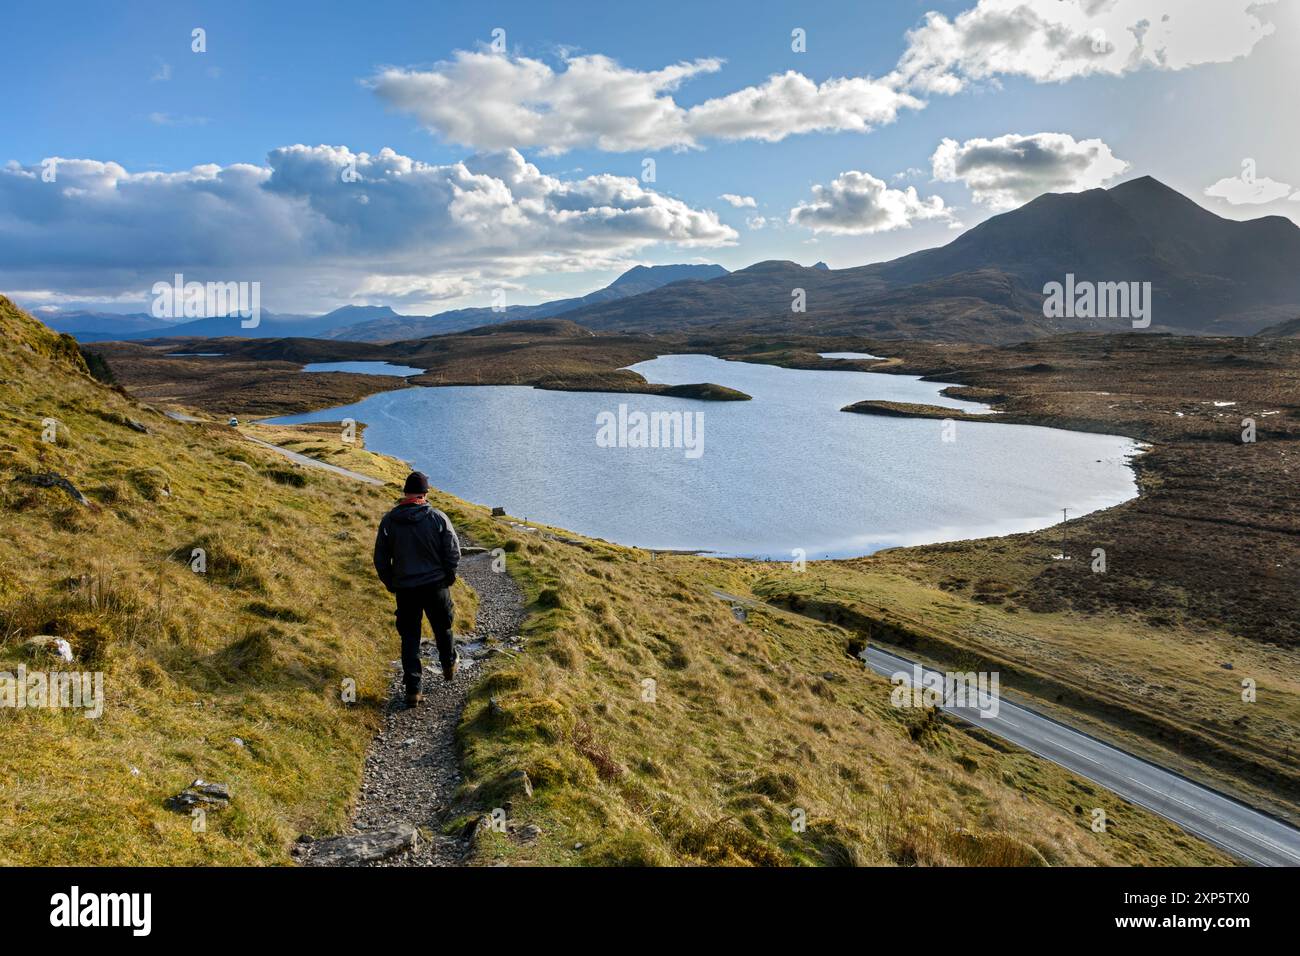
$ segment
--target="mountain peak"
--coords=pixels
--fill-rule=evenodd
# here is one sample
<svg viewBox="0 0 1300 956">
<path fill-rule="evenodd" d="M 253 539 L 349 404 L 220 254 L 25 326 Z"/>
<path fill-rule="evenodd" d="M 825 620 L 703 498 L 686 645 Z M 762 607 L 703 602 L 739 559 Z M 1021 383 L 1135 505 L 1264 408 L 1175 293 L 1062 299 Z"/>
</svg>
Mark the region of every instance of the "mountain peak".
<svg viewBox="0 0 1300 956">
<path fill-rule="evenodd" d="M 1107 192 L 1129 192 L 1141 190 L 1146 191 L 1158 191 L 1179 194 L 1171 187 L 1150 175 L 1142 175 L 1118 184 L 1109 188 Z"/>
<path fill-rule="evenodd" d="M 637 265 L 620 275 L 608 288 L 614 288 L 629 284 L 638 284 L 650 282 L 657 286 L 677 281 L 688 280 L 703 281 L 728 274 L 728 270 L 717 264 L 666 264 L 650 266 Z"/>
<path fill-rule="evenodd" d="M 354 321 L 394 318 L 402 317 L 387 305 L 354 305 L 350 304 L 338 308 L 326 314 L 320 318 L 336 318 Z"/>
</svg>

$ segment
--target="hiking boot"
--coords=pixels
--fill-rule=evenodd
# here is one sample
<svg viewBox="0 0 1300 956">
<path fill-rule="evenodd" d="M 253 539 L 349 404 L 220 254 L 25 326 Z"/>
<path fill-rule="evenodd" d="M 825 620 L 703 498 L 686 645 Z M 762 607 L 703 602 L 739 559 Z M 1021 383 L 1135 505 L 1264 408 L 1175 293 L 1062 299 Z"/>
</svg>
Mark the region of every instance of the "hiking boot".
<svg viewBox="0 0 1300 956">
<path fill-rule="evenodd" d="M 443 665 L 443 672 L 445 680 L 449 682 L 453 680 L 458 670 L 460 662 L 460 655 L 456 651 L 450 665 Z"/>
<path fill-rule="evenodd" d="M 408 689 L 406 693 L 405 702 L 407 708 L 414 708 L 423 700 L 423 696 L 419 689 Z"/>
</svg>

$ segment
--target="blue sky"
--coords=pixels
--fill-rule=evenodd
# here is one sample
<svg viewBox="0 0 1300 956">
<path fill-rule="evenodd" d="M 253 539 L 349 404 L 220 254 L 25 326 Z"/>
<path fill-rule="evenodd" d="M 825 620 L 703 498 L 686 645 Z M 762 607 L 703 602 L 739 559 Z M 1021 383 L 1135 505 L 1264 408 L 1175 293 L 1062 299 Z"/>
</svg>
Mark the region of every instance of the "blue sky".
<svg viewBox="0 0 1300 956">
<path fill-rule="evenodd" d="M 518 303 L 597 289 L 633 263 L 715 261 L 734 269 L 771 257 L 844 268 L 947 242 L 962 229 L 1049 189 L 1090 188 L 1149 173 L 1233 219 L 1300 211 L 1300 135 L 1296 109 L 1300 27 L 1295 0 L 1251 6 L 1244 0 L 1162 0 L 980 0 L 864 3 L 434 4 L 425 3 L 73 3 L 17 6 L 6 13 L 6 95 L 0 103 L 0 288 L 33 307 L 144 309 L 152 282 L 180 271 L 199 280 L 261 279 L 267 308 L 304 314 L 364 301 L 418 313 L 487 302 L 496 288 Z M 388 148 L 398 158 L 360 164 L 350 184 L 333 175 L 350 158 Z M 688 63 L 677 83 L 656 84 L 654 73 Z M 41 182 L 42 162 L 59 157 L 56 182 Z M 206 52 L 191 51 L 194 28 L 206 31 Z M 295 144 L 336 150 L 271 155 Z M 806 32 L 806 51 L 792 50 L 793 29 Z M 752 198 L 753 205 L 733 206 L 723 194 Z M 1064 26 L 1075 42 L 1055 48 Z"/>
</svg>

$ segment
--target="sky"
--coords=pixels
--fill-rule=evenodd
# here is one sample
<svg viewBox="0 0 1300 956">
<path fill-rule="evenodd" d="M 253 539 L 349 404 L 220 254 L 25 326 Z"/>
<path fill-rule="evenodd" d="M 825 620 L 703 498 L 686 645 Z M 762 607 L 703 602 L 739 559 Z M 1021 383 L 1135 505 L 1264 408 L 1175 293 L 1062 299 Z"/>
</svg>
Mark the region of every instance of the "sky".
<svg viewBox="0 0 1300 956">
<path fill-rule="evenodd" d="M 134 2 L 16 4 L 5 12 L 5 95 L 0 101 L 0 290 L 28 308 L 148 312 L 159 281 L 259 282 L 265 310 L 311 315 L 344 305 L 387 305 L 409 315 L 498 302 L 525 304 L 593 291 L 637 263 L 716 262 L 734 270 L 770 258 L 847 268 L 942 244 L 982 221 L 1045 192 L 1098 188 L 1150 174 L 1225 217 L 1300 216 L 1300 0 L 897 0 L 893 2 L 527 3 Z"/>
</svg>

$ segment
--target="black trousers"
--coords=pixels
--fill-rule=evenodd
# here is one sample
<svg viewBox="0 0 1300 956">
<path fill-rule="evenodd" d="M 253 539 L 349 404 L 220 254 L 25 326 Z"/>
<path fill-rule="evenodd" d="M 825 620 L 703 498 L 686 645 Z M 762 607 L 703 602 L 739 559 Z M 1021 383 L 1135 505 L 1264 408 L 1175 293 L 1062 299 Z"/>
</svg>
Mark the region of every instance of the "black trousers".
<svg viewBox="0 0 1300 956">
<path fill-rule="evenodd" d="M 419 654 L 423 617 L 427 615 L 434 633 L 440 661 L 444 668 L 449 667 L 454 655 L 452 628 L 454 613 L 449 589 L 441 585 L 427 585 L 419 587 L 396 589 L 396 626 L 401 639 L 401 655 L 406 690 L 418 690 L 421 683 L 422 666 Z"/>
</svg>

